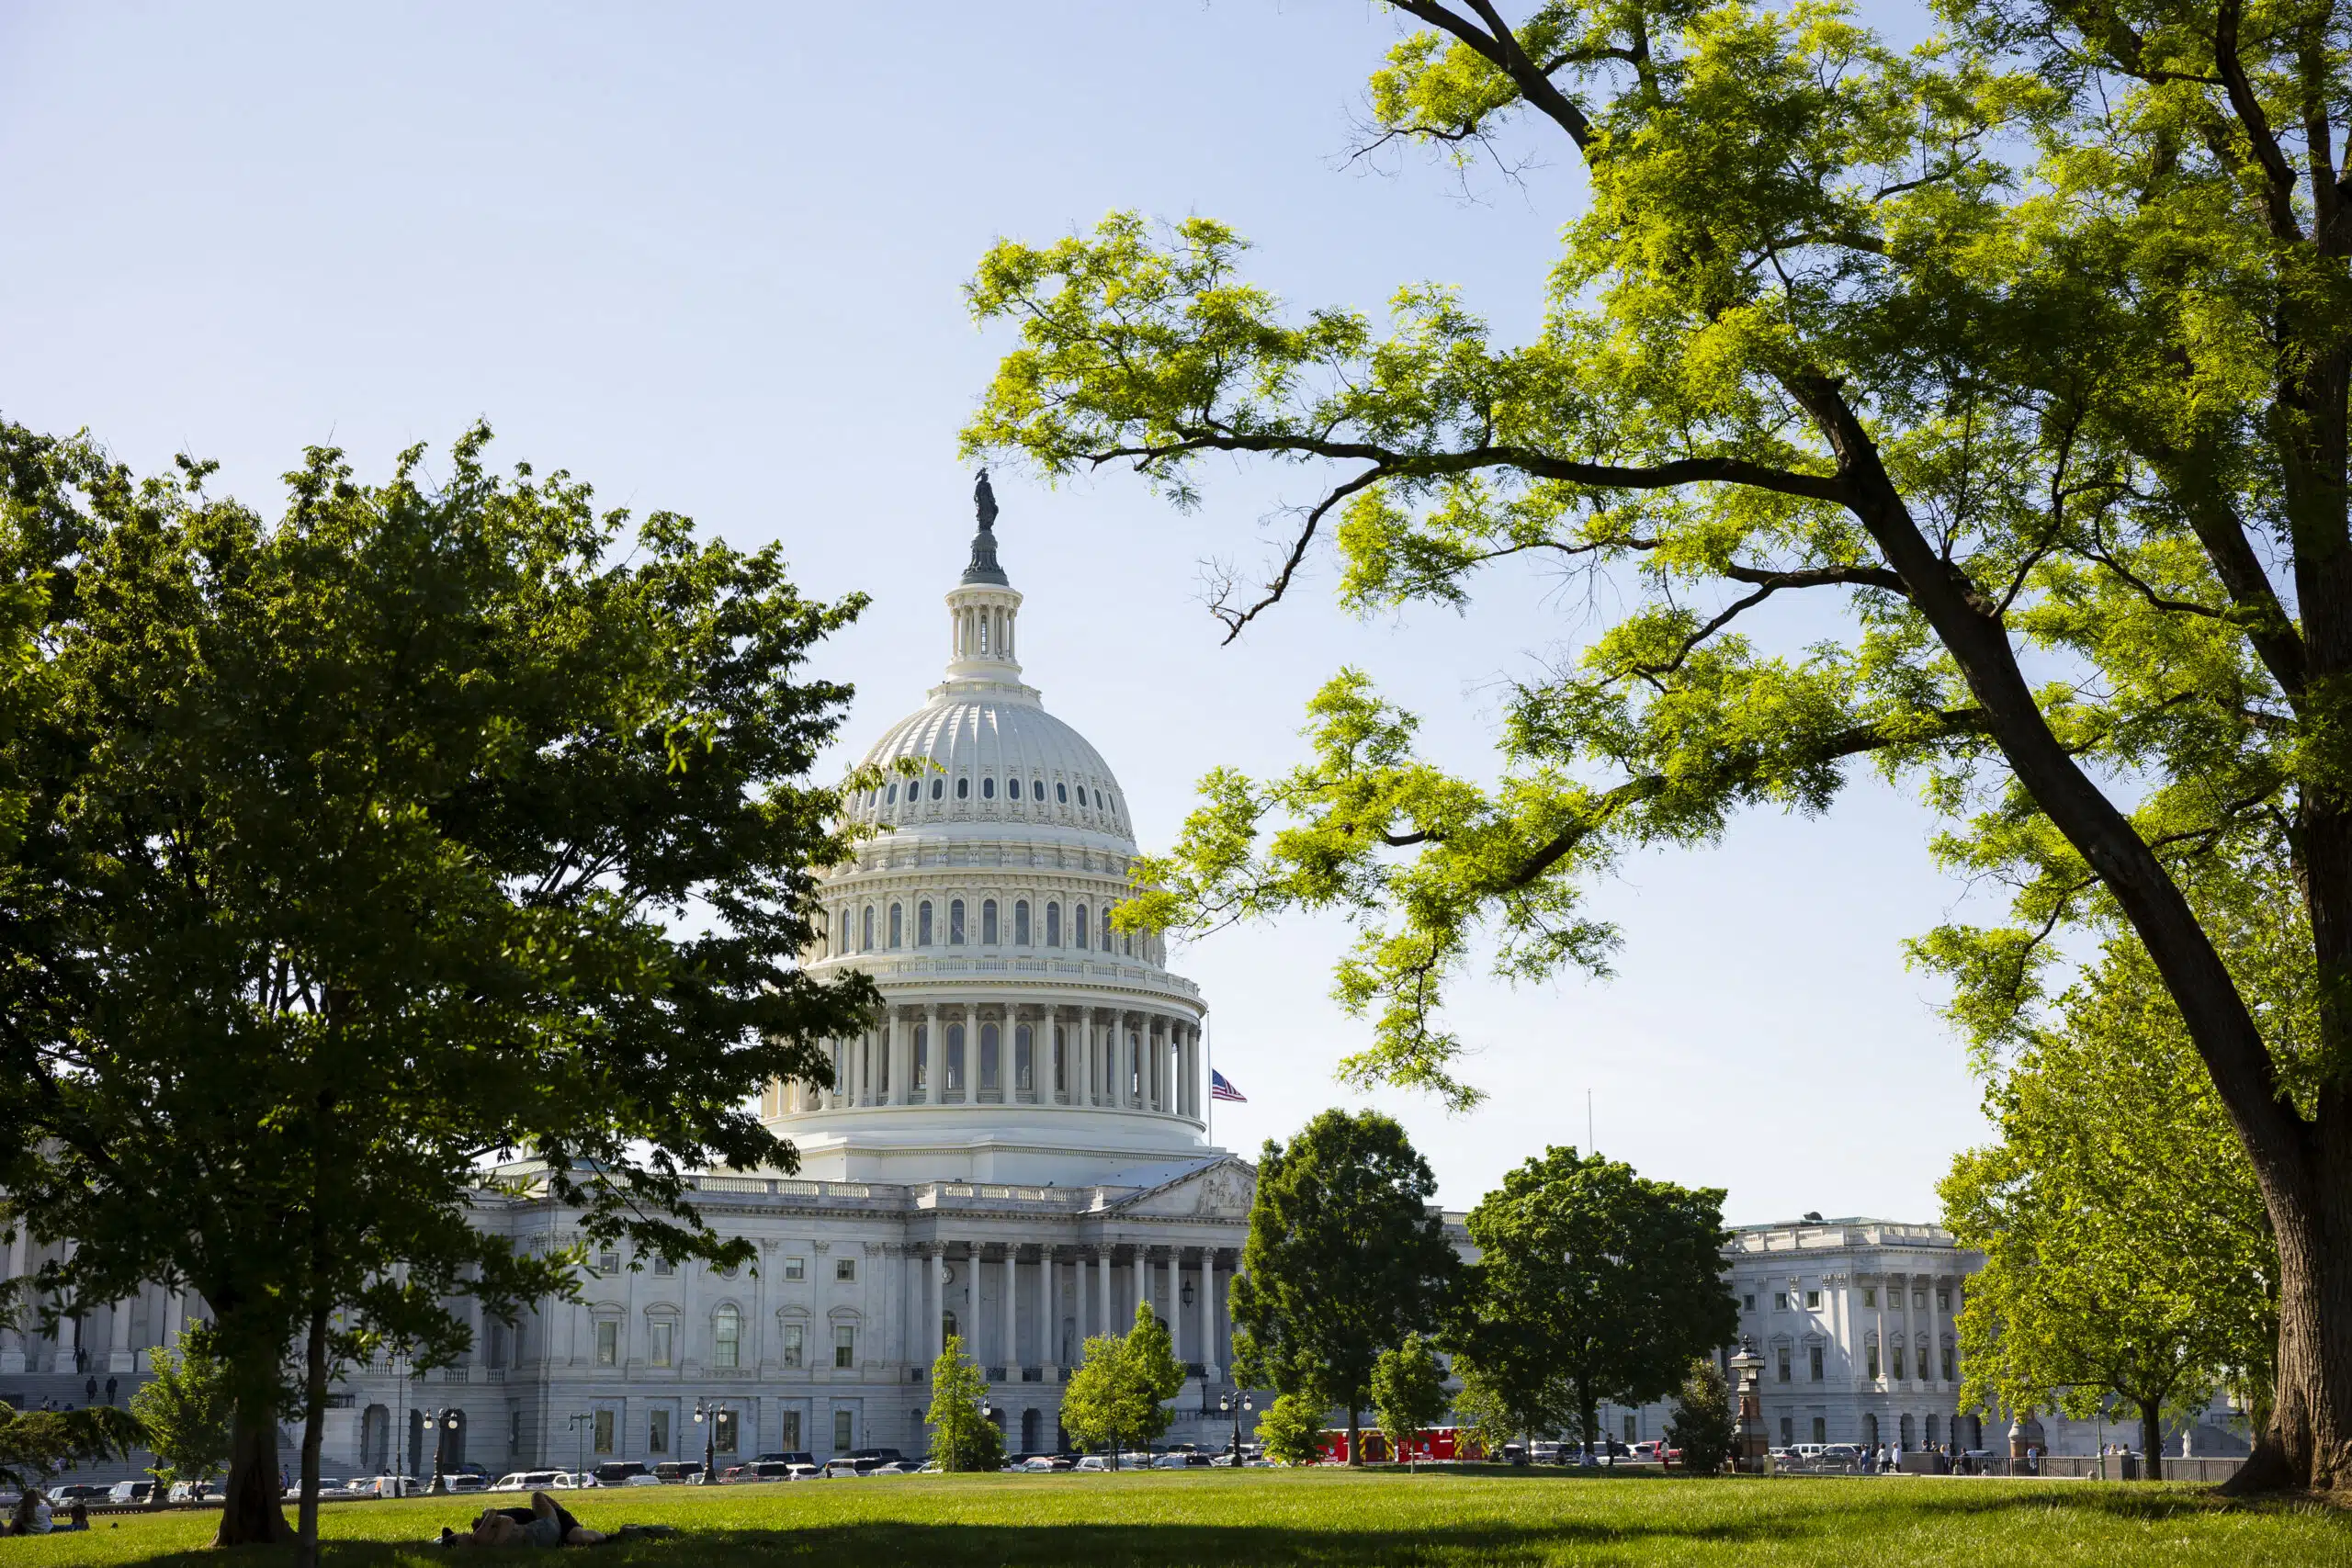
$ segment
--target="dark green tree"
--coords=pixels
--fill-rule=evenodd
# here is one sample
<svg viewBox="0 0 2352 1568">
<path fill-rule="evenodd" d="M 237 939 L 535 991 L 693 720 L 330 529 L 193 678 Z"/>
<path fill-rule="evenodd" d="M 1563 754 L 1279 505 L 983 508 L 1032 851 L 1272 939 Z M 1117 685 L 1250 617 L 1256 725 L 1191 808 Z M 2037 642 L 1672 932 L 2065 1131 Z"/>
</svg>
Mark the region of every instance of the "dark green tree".
<svg viewBox="0 0 2352 1568">
<path fill-rule="evenodd" d="M 1917 780 L 1951 825 L 1936 852 L 1959 872 L 2014 893 L 2002 924 L 1930 932 L 1917 952 L 1958 980 L 1956 1016 L 1980 1041 L 2006 1043 L 2038 1011 L 2058 931 L 2130 930 L 2144 943 L 2256 1172 L 2281 1252 L 2275 1420 L 2239 1485 L 2352 1485 L 2352 1231 L 2333 1219 L 2352 1184 L 2352 60 L 2337 0 L 1934 1 L 1902 18 L 1928 41 L 1897 49 L 1836 8 L 1579 0 L 1397 0 L 1409 29 L 1371 77 L 1371 140 L 1465 160 L 1565 153 L 1582 172 L 1557 264 L 1527 279 L 1545 315 L 1524 341 L 1505 343 L 1449 288 L 1407 282 L 1384 330 L 1351 309 L 1292 310 L 1244 275 L 1241 238 L 1206 217 L 1158 231 L 1130 214 L 1052 243 L 993 246 L 969 287 L 976 316 L 1019 331 L 965 439 L 1055 477 L 1116 463 L 1193 505 L 1205 459 L 1250 454 L 1313 476 L 1268 576 L 1215 604 L 1235 636 L 1292 592 L 1324 539 L 1347 606 L 1382 615 L 1423 602 L 1461 613 L 1488 570 L 1589 574 L 1567 605 L 1613 607 L 1589 627 L 1531 626 L 1531 644 L 1578 641 L 1533 665 L 1503 701 L 1498 765 L 1431 761 L 1361 672 L 1341 671 L 1309 709 L 1311 760 L 1280 778 L 1212 773 L 1204 804 L 1125 919 L 1192 928 L 1335 908 L 1363 926 L 1338 989 L 1375 1025 L 1350 1076 L 1475 1098 L 1441 1007 L 1449 977 L 1485 956 L 1513 978 L 1604 966 L 1614 934 L 1579 904 L 1580 886 L 1645 848 L 1712 842 L 1744 807 L 1823 812 L 1860 768 Z M 2322 1010 L 2301 1093 L 2201 919 L 2196 886 L 2211 863 L 2258 861 L 2293 887 Z"/>
<path fill-rule="evenodd" d="M 1314 1461 L 1329 1404 L 1315 1393 L 1280 1393 L 1261 1415 L 1254 1433 L 1265 1456 L 1278 1464 L 1294 1467 Z"/>
<path fill-rule="evenodd" d="M 1657 1400 L 1678 1386 L 1692 1359 L 1730 1342 L 1736 1332 L 1736 1306 L 1722 1278 L 1722 1190 L 1692 1189 L 1638 1177 L 1630 1166 L 1556 1145 L 1516 1168 L 1471 1212 L 1467 1224 L 1480 1258 L 1467 1268 L 1448 1337 L 1457 1359 L 1513 1391 L 1511 1402 L 1540 1409 L 1551 1385 L 1585 1441 L 1598 1440 L 1597 1406 L 1604 1401 L 1637 1405 Z"/>
<path fill-rule="evenodd" d="M 334 1365 L 393 1340 L 428 1365 L 461 1352 L 469 1332 L 446 1302 L 470 1293 L 494 1316 L 574 1285 L 573 1257 L 518 1252 L 468 1223 L 487 1161 L 530 1151 L 552 1198 L 582 1206 L 592 1238 L 628 1233 L 650 1250 L 744 1261 L 749 1246 L 717 1238 L 687 1202 L 685 1170 L 792 1164 L 745 1106 L 760 1082 L 828 1075 L 812 1040 L 862 1021 L 871 987 L 815 985 L 792 961 L 813 940 L 814 870 L 845 853 L 835 792 L 805 782 L 849 694 L 802 671 L 810 648 L 859 608 L 801 599 L 776 556 L 696 542 L 687 519 L 657 513 L 633 532 L 568 476 L 491 473 L 480 429 L 458 443 L 437 482 L 411 450 L 383 484 L 360 484 L 337 452 L 311 451 L 277 523 L 205 491 L 206 465 L 141 482 L 93 447 L 0 426 L 0 581 L 38 585 L 37 710 L 0 728 L 0 795 L 22 804 L 0 885 L 0 1181 L 37 1235 L 80 1244 L 40 1280 L 47 1306 L 122 1297 L 148 1278 L 202 1292 L 236 1403 L 222 1543 L 284 1539 L 274 1444 L 289 1396 L 305 1417 L 300 1553 L 314 1555 L 318 1432 Z"/>
<path fill-rule="evenodd" d="M 1432 1326 L 1459 1261 L 1430 1201 L 1436 1185 L 1430 1168 L 1394 1120 L 1375 1112 L 1329 1110 L 1312 1119 L 1286 1146 L 1270 1139 L 1263 1147 L 1240 1272 L 1231 1287 L 1232 1321 L 1246 1336 L 1253 1382 L 1261 1376 L 1282 1394 L 1310 1394 L 1347 1409 L 1351 1463 L 1360 1462 L 1361 1413 L 1370 1400 L 1372 1373 L 1382 1350 L 1400 1345 L 1407 1334 Z"/>
<path fill-rule="evenodd" d="M 213 1354 L 211 1332 L 198 1325 L 183 1331 L 176 1348 L 158 1346 L 149 1351 L 151 1376 L 132 1394 L 128 1406 L 141 1426 L 143 1445 L 154 1454 L 156 1462 L 150 1470 L 160 1487 L 179 1481 L 209 1482 L 219 1475 L 229 1456 L 233 1404 L 228 1367 Z"/>
<path fill-rule="evenodd" d="M 144 1435 L 135 1416 L 109 1404 L 68 1411 L 19 1411 L 0 1403 L 0 1484 L 20 1491 L 29 1486 L 47 1486 L 60 1468 L 83 1463 L 101 1463 L 126 1457 Z"/>
<path fill-rule="evenodd" d="M 932 1369 L 933 1398 L 925 1418 L 932 1431 L 932 1457 L 946 1472 L 995 1472 L 1001 1467 L 1004 1455 L 1003 1434 L 987 1416 L 988 1385 L 978 1366 L 967 1357 L 961 1337 L 950 1335 Z"/>
<path fill-rule="evenodd" d="M 1731 1457 L 1736 1426 L 1736 1415 L 1729 1381 L 1713 1357 L 1701 1356 L 1692 1360 L 1674 1395 L 1674 1410 L 1668 1426 L 1668 1445 L 1679 1451 L 1681 1464 L 1701 1476 L 1719 1472 Z"/>
</svg>

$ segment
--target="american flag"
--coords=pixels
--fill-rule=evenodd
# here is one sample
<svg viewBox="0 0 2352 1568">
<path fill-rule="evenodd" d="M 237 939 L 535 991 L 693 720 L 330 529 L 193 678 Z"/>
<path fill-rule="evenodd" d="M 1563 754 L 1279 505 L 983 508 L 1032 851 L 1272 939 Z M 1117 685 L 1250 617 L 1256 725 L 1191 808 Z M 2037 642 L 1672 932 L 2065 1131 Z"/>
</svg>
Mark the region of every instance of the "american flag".
<svg viewBox="0 0 2352 1568">
<path fill-rule="evenodd" d="M 1247 1103 L 1246 1098 L 1221 1073 L 1212 1069 L 1211 1096 L 1213 1100 Z"/>
</svg>

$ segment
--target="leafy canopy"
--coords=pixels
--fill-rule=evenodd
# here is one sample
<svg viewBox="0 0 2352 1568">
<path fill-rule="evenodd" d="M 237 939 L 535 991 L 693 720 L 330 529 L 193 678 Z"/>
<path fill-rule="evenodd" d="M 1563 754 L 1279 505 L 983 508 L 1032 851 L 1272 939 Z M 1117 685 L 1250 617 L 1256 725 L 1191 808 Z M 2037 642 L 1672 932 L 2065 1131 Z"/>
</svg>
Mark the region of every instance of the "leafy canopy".
<svg viewBox="0 0 2352 1568">
<path fill-rule="evenodd" d="M 1701 1357 L 1693 1359 L 1674 1396 L 1674 1409 L 1668 1427 L 1668 1445 L 1679 1451 L 1679 1462 L 1696 1474 L 1712 1474 L 1721 1471 L 1732 1455 L 1736 1427 L 1734 1397 L 1724 1371 L 1712 1357 Z"/>
<path fill-rule="evenodd" d="M 1148 1302 L 1139 1303 L 1129 1332 L 1123 1336 L 1093 1336 L 1086 1340 L 1081 1362 L 1063 1390 L 1061 1422 L 1082 1446 L 1115 1455 L 1128 1444 L 1151 1444 L 1166 1432 L 1175 1414 L 1165 1403 L 1181 1392 L 1184 1380 L 1183 1367 L 1174 1359 L 1170 1331 L 1159 1321 Z"/>
<path fill-rule="evenodd" d="M 924 1420 L 932 1430 L 932 1458 L 946 1472 L 994 1472 L 1001 1468 L 1005 1451 L 1001 1429 L 987 1418 L 988 1385 L 978 1366 L 966 1356 L 961 1336 L 950 1336 L 932 1369 L 933 1398 Z"/>
<path fill-rule="evenodd" d="M 219 1475 L 228 1461 L 233 1401 L 228 1368 L 214 1353 L 211 1331 L 199 1325 L 183 1330 L 176 1348 L 158 1345 L 148 1351 L 151 1375 L 132 1394 L 128 1407 L 141 1427 L 143 1443 L 156 1457 L 150 1472 L 164 1486 L 177 1481 L 209 1482 Z"/>
<path fill-rule="evenodd" d="M 1443 1371 L 1431 1340 L 1418 1333 L 1408 1333 L 1399 1346 L 1383 1352 L 1375 1364 L 1371 1387 L 1372 1399 L 1393 1458 L 1408 1458 L 1421 1432 L 1437 1425 L 1445 1414 L 1449 1404 Z"/>
</svg>

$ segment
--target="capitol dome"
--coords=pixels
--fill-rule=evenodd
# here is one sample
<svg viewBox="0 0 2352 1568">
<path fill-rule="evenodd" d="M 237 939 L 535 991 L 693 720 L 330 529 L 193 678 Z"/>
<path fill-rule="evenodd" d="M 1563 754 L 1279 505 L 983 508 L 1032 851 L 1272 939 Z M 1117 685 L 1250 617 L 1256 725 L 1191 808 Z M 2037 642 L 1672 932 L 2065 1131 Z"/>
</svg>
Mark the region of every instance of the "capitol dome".
<svg viewBox="0 0 2352 1568">
<path fill-rule="evenodd" d="M 997 562 L 993 499 L 983 475 L 970 563 L 949 594 L 946 675 L 922 707 L 888 728 L 864 757 L 885 779 L 848 802 L 853 818 L 876 830 L 822 883 L 826 940 L 803 960 L 812 974 L 854 967 L 871 976 L 885 998 L 881 1014 L 860 1037 L 829 1043 L 835 1087 L 774 1084 L 763 1097 L 763 1118 L 800 1150 L 804 1171 L 845 1179 L 964 1179 L 1062 1182 L 1136 1179 L 1194 1165 L 1206 1154 L 1204 1009 L 1196 986 L 1167 970 L 1160 938 L 1114 931 L 1111 915 L 1128 896 L 1136 848 L 1125 796 L 1102 755 L 1021 679 L 1021 597 Z"/>
</svg>

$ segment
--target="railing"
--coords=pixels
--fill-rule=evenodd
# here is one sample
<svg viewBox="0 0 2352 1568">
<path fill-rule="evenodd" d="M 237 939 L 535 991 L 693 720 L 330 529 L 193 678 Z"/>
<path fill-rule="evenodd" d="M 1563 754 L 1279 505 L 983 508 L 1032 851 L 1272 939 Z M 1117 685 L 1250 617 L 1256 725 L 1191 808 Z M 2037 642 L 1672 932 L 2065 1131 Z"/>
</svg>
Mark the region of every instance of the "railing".
<svg viewBox="0 0 2352 1568">
<path fill-rule="evenodd" d="M 993 1383 L 1008 1382 L 1007 1370 L 1003 1365 L 995 1365 L 985 1368 L 985 1375 L 988 1381 Z"/>
</svg>

